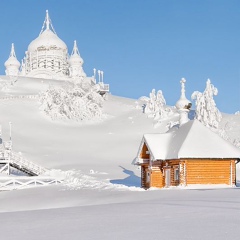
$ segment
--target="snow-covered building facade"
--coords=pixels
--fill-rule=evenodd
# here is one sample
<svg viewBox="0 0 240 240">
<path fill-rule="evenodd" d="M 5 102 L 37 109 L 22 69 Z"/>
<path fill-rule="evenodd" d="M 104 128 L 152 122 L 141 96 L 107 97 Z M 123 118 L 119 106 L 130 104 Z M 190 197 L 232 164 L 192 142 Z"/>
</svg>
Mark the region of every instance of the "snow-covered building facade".
<svg viewBox="0 0 240 240">
<path fill-rule="evenodd" d="M 180 100 L 176 104 L 180 117 L 179 126 L 172 127 L 167 133 L 153 134 L 145 134 L 142 139 L 136 159 L 134 164 L 141 166 L 141 186 L 146 189 L 152 187 L 160 188 L 180 185 L 184 186 L 200 184 L 224 184 L 232 186 L 236 184 L 236 165 L 240 160 L 240 149 L 234 146 L 229 142 L 225 140 L 197 120 L 189 120 L 187 116 L 191 105 L 189 100 L 186 99 L 184 85 L 185 81 L 181 81 L 182 87 L 182 92 Z"/>
<path fill-rule="evenodd" d="M 69 57 L 67 45 L 58 36 L 56 32 L 53 27 L 49 14 L 47 9 L 45 19 L 41 30 L 39 36 L 30 43 L 21 64 L 19 62 L 16 57 L 14 50 L 14 45 L 12 48 L 9 59 L 5 63 L 6 71 L 6 75 L 10 76 L 15 75 L 24 76 L 34 78 L 52 79 L 63 80 L 76 80 L 88 82 L 92 85 L 96 85 L 96 71 L 94 68 L 94 73 L 92 77 L 88 77 L 84 71 L 82 66 L 84 62 L 80 55 L 77 45 L 77 43 L 75 40 L 72 53 Z M 103 71 L 100 71 L 102 74 L 99 74 L 99 82 L 103 89 L 104 88 L 105 92 L 109 91 L 109 84 L 103 84 Z"/>
</svg>

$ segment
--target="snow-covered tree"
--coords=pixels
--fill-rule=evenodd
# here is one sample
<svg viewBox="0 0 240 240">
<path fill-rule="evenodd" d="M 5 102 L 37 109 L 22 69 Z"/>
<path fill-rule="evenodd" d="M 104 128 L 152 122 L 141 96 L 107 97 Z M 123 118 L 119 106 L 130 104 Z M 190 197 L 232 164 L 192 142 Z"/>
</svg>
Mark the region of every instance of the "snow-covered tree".
<svg viewBox="0 0 240 240">
<path fill-rule="evenodd" d="M 40 95 L 41 109 L 49 116 L 53 119 L 72 119 L 78 121 L 89 120 L 93 120 L 96 118 L 100 118 L 102 115 L 103 98 L 98 94 L 96 87 L 91 87 L 84 90 L 80 85 L 76 84 L 74 86 L 58 87 L 51 87 L 45 92 Z"/>
<path fill-rule="evenodd" d="M 216 128 L 218 128 L 220 122 L 222 118 L 222 116 L 220 112 L 216 106 L 216 104 L 213 98 L 213 96 L 218 94 L 218 91 L 216 87 L 214 87 L 213 83 L 212 85 L 210 79 L 208 79 L 206 83 L 206 88 L 203 93 L 197 91 L 193 92 L 192 97 L 192 99 L 195 99 L 195 103 L 196 109 L 195 119 L 197 119 L 201 122 L 206 126 Z"/>
<path fill-rule="evenodd" d="M 166 103 L 165 99 L 161 90 L 157 91 L 154 89 L 153 88 L 149 95 L 149 97 L 145 97 L 145 96 L 140 98 L 140 101 L 144 102 L 144 113 L 145 113 L 149 116 L 147 117 L 153 118 L 156 120 L 160 119 L 167 116 L 171 111 L 170 109 L 166 107 Z"/>
</svg>

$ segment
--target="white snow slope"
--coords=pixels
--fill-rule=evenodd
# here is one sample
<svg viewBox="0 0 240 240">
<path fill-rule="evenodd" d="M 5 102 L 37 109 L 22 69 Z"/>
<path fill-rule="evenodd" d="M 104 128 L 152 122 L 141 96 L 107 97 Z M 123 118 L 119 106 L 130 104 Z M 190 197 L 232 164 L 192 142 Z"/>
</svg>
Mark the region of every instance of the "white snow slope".
<svg viewBox="0 0 240 240">
<path fill-rule="evenodd" d="M 22 152 L 23 156 L 49 169 L 55 169 L 51 174 L 64 174 L 67 179 L 67 184 L 63 185 L 0 192 L 0 219 L 1 239 L 42 239 L 167 239 L 209 239 L 213 240 L 230 239 L 239 239 L 240 207 L 240 188 L 223 188 L 173 189 L 151 190 L 145 191 L 140 188 L 140 170 L 131 164 L 136 155 L 143 133 L 165 132 L 167 121 L 157 128 L 153 127 L 152 120 L 147 118 L 136 106 L 135 100 L 118 97 L 109 95 L 109 100 L 105 102 L 104 112 L 108 115 L 102 122 L 85 124 L 69 122 L 54 122 L 48 119 L 39 109 L 39 104 L 36 99 L 28 98 L 0 99 L 0 124 L 2 125 L 4 138 L 8 138 L 9 122 L 12 121 L 12 129 L 13 149 L 17 152 Z M 45 88 L 44 83 L 22 78 L 14 87 L 9 86 L 7 91 L 1 93 L 1 97 L 13 95 L 34 95 L 38 91 Z M 222 125 L 232 138 L 240 137 L 240 115 L 224 115 Z M 28 86 L 28 80 L 33 82 Z"/>
</svg>

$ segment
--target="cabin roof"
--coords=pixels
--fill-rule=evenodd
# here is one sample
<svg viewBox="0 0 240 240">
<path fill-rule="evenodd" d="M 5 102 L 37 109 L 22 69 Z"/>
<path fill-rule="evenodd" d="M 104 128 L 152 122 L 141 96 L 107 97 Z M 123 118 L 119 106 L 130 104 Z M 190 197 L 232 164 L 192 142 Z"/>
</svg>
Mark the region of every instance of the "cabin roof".
<svg viewBox="0 0 240 240">
<path fill-rule="evenodd" d="M 229 142 L 225 140 L 208 128 L 201 123 L 197 120 L 192 120 L 177 128 L 175 127 L 171 129 L 166 133 L 152 134 L 146 134 L 143 136 L 142 143 L 146 143 L 147 146 L 153 160 L 161 159 L 162 160 L 174 159 L 189 158 L 216 158 L 220 159 L 231 158 L 240 158 L 240 149 L 236 147 Z M 140 152 L 142 149 L 140 146 L 138 157 L 140 156 Z"/>
</svg>

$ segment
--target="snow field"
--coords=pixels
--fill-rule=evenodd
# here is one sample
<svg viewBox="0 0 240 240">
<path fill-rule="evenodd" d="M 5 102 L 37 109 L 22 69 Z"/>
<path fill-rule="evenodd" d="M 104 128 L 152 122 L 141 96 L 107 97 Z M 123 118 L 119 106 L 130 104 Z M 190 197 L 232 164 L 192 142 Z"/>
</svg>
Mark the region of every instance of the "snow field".
<svg viewBox="0 0 240 240">
<path fill-rule="evenodd" d="M 105 102 L 103 110 L 108 116 L 102 121 L 84 124 L 68 121 L 53 121 L 45 116 L 39 109 L 40 103 L 35 99 L 0 99 L 1 124 L 4 139 L 8 138 L 9 122 L 12 121 L 12 130 L 13 148 L 15 152 L 21 152 L 23 156 L 32 161 L 49 169 L 52 175 L 62 176 L 66 177 L 66 184 L 62 185 L 27 189 L 19 191 L 0 192 L 1 237 L 8 240 L 25 239 L 109 239 L 171 239 L 208 240 L 239 239 L 239 233 L 240 193 L 239 188 L 217 187 L 193 189 L 182 189 L 178 188 L 158 190 L 152 189 L 145 191 L 140 188 L 140 170 L 131 164 L 137 153 L 140 142 L 144 133 L 166 132 L 169 119 L 163 121 L 155 128 L 153 120 L 144 115 L 137 105 L 136 100 L 128 99 L 109 95 L 109 100 Z M 239 115 L 224 115 L 219 127 L 225 127 L 226 132 L 233 138 L 240 136 L 240 122 Z M 27 88 L 27 79 L 23 79 L 23 85 L 12 88 L 4 95 L 18 94 L 35 95 L 40 84 L 34 80 L 31 87 Z M 238 165 L 238 182 L 240 185 L 240 169 Z M 169 120 L 176 121 L 176 115 Z"/>
</svg>

